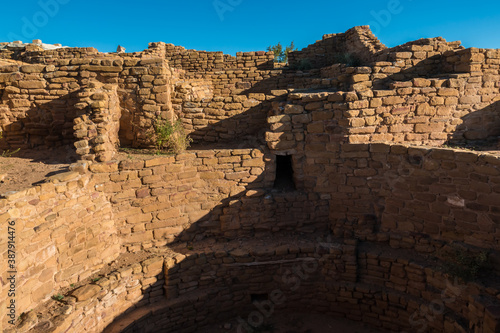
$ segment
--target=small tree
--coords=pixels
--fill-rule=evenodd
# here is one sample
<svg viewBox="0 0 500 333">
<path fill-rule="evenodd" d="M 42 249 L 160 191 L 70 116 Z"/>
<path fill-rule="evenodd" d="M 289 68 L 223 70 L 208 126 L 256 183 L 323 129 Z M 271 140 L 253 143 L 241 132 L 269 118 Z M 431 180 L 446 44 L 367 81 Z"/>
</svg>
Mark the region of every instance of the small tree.
<svg viewBox="0 0 500 333">
<path fill-rule="evenodd" d="M 281 44 L 281 42 L 279 42 L 279 43 L 273 46 L 269 46 L 267 49 L 267 51 L 272 51 L 274 54 L 274 62 L 280 62 L 280 58 L 283 52 L 283 48 Z"/>
<path fill-rule="evenodd" d="M 296 51 L 297 49 L 295 46 L 293 41 L 292 40 L 291 44 L 284 49 L 283 48 L 282 44 L 280 42 L 277 44 L 273 46 L 269 46 L 266 50 L 271 51 L 275 54 L 274 62 L 281 63 L 287 63 L 288 61 L 288 56 L 290 51 Z"/>
</svg>

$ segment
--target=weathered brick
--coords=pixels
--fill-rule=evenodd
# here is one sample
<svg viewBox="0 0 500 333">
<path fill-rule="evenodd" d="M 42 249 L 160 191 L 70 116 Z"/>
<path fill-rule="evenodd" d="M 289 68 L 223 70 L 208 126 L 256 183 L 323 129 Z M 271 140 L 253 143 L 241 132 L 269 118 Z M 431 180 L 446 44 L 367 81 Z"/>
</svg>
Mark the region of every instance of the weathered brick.
<svg viewBox="0 0 500 333">
<path fill-rule="evenodd" d="M 442 123 L 433 123 L 429 124 L 415 124 L 415 132 L 418 133 L 423 133 L 438 132 L 442 132 L 444 129 L 444 124 Z"/>
<path fill-rule="evenodd" d="M 200 179 L 210 180 L 210 179 L 214 180 L 215 179 L 224 179 L 224 173 L 222 172 L 201 172 L 200 175 Z"/>
<path fill-rule="evenodd" d="M 110 162 L 106 163 L 95 163 L 90 165 L 90 171 L 97 173 L 105 173 L 114 172 L 118 171 L 118 163 L 114 162 Z"/>
<path fill-rule="evenodd" d="M 389 105 L 402 104 L 406 101 L 405 100 L 403 97 L 395 96 L 389 96 L 391 97 L 386 97 L 382 99 L 384 105 Z"/>
<path fill-rule="evenodd" d="M 442 88 L 438 89 L 438 95 L 441 96 L 459 96 L 459 93 L 457 89 L 449 88 Z"/>
<path fill-rule="evenodd" d="M 289 104 L 285 106 L 284 112 L 287 114 L 299 114 L 304 112 L 304 107 L 300 105 L 293 105 Z M 278 121 L 283 121 L 283 118 Z"/>
<path fill-rule="evenodd" d="M 315 121 L 317 122 L 313 122 L 307 126 L 307 131 L 310 133 L 323 133 L 324 131 L 324 123 L 321 121 Z"/>
<path fill-rule="evenodd" d="M 44 81 L 38 81 L 33 80 L 29 81 L 20 81 L 19 83 L 19 87 L 23 89 L 44 89 L 46 86 L 46 82 Z"/>
</svg>

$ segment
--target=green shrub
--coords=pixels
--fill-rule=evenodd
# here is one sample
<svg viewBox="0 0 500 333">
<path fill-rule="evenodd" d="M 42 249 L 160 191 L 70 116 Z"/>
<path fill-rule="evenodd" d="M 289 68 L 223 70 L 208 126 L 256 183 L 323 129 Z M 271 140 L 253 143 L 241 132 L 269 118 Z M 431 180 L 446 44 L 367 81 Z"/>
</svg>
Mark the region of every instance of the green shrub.
<svg viewBox="0 0 500 333">
<path fill-rule="evenodd" d="M 58 301 L 62 301 L 64 298 L 64 296 L 60 294 L 55 294 L 57 295 L 53 295 L 52 298 L 54 300 Z"/>
<path fill-rule="evenodd" d="M 153 136 L 157 150 L 165 150 L 168 152 L 179 153 L 187 149 L 192 141 L 192 139 L 187 136 L 183 127 L 182 122 L 178 120 L 172 123 L 168 120 L 157 117 L 153 125 L 154 132 Z"/>
<path fill-rule="evenodd" d="M 10 157 L 14 155 L 15 154 L 20 151 L 20 148 L 17 148 L 17 149 L 11 152 L 10 150 L 3 151 L 1 155 L 1 157 Z"/>
</svg>

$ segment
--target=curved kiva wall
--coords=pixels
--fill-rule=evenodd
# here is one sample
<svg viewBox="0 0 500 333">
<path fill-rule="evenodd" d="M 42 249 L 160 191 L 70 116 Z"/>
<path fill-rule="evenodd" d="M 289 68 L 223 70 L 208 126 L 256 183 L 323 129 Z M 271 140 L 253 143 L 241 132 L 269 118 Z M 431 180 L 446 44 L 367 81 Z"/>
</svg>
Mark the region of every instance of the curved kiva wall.
<svg viewBox="0 0 500 333">
<path fill-rule="evenodd" d="M 386 245 L 353 244 L 349 246 L 330 239 L 320 242 L 303 240 L 293 245 L 278 245 L 283 243 L 252 244 L 250 250 L 246 250 L 243 243 L 234 251 L 218 249 L 215 253 L 193 251 L 172 269 L 167 260 L 165 272 L 167 300 L 151 306 L 139 309 L 118 319 L 103 332 L 198 332 L 210 324 L 221 324 L 231 319 L 232 325 L 231 332 L 250 332 L 271 321 L 274 314 L 285 311 L 305 313 L 319 313 L 364 322 L 371 326 L 394 332 L 463 332 L 474 331 L 493 332 L 496 328 L 495 319 L 497 308 L 490 306 L 498 290 L 492 290 L 488 293 L 453 281 L 427 264 L 425 259 L 404 251 L 394 251 Z M 483 293 L 482 297 L 472 296 L 478 292 Z M 407 254 L 411 256 L 411 260 L 406 259 Z"/>
<path fill-rule="evenodd" d="M 353 242 L 349 245 L 340 240 L 302 237 L 298 239 L 284 237 L 277 241 L 269 239 L 263 241 L 229 242 L 222 245 L 198 243 L 194 249 L 176 248 L 174 253 L 164 257 L 155 256 L 139 263 L 121 268 L 94 283 L 77 289 L 68 299 L 69 306 L 59 307 L 54 318 L 45 318 L 34 328 L 34 332 L 64 332 L 68 330 L 82 332 L 198 332 L 210 325 L 232 322 L 231 332 L 248 332 L 265 324 L 277 313 L 285 311 L 298 311 L 302 313 L 318 313 L 360 321 L 386 331 L 431 332 L 493 332 L 497 329 L 495 301 L 498 290 L 477 285 L 464 285 L 435 270 L 425 258 L 404 250 L 395 251 L 383 243 L 374 244 Z"/>
</svg>

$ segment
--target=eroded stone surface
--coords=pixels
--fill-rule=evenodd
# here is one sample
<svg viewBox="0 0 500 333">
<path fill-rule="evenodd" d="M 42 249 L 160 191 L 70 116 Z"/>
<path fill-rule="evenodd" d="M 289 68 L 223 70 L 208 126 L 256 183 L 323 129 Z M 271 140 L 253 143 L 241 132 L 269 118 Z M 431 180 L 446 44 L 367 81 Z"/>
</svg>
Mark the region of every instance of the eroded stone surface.
<svg viewBox="0 0 500 333">
<path fill-rule="evenodd" d="M 86 301 L 96 295 L 101 289 L 101 287 L 97 285 L 93 285 L 91 284 L 79 288 L 75 290 L 72 292 L 72 296 L 74 296 L 78 302 Z"/>
</svg>

